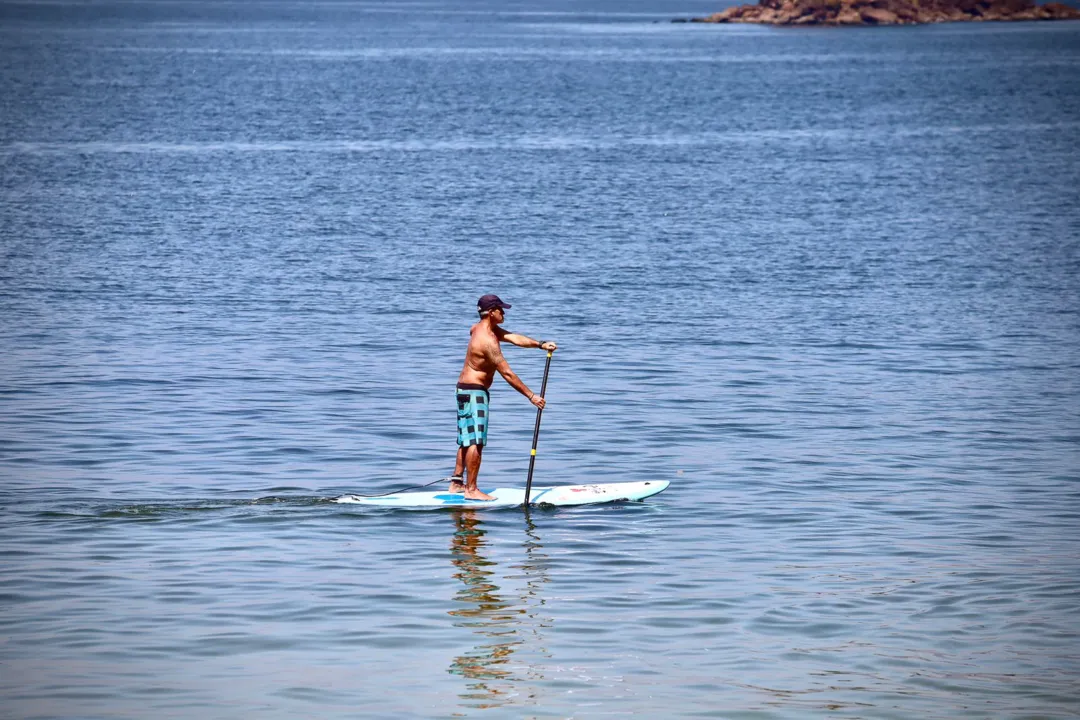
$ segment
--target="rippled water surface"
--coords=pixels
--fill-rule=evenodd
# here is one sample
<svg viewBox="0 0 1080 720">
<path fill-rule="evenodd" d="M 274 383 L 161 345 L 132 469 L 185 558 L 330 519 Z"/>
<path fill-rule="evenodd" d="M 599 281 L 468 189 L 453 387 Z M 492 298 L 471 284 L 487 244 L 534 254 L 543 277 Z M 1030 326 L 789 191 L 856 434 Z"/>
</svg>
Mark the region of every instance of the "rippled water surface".
<svg viewBox="0 0 1080 720">
<path fill-rule="evenodd" d="M 805 31 L 669 24 L 718 7 L 641 1 L 632 3 L 134 2 L 2 4 L 0 18 L 0 703 L 11 718 L 505 718 L 1076 718 L 1080 711 L 1080 23 Z M 327 502 L 341 493 L 375 493 L 435 481 L 453 469 L 454 389 L 476 297 L 488 291 L 511 301 L 506 327 L 556 342 L 536 469 L 541 484 L 667 479 L 671 489 L 643 503 L 541 510 L 393 512 Z M 482 487 L 523 485 L 535 415 L 526 400 L 499 381 Z M 538 389 L 545 354 L 508 347 L 512 368 Z"/>
</svg>

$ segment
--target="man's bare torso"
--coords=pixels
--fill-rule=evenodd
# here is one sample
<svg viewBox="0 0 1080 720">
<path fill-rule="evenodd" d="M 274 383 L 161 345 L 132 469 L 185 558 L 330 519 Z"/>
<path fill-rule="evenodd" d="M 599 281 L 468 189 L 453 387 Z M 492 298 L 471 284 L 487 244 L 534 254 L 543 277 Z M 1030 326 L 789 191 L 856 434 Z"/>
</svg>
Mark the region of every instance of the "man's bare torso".
<svg viewBox="0 0 1080 720">
<path fill-rule="evenodd" d="M 471 336 L 466 353 L 465 363 L 458 380 L 458 384 L 476 384 L 488 388 L 492 385 L 501 353 L 498 336 L 488 328 L 487 323 L 481 322 L 473 325 L 470 331 Z"/>
</svg>

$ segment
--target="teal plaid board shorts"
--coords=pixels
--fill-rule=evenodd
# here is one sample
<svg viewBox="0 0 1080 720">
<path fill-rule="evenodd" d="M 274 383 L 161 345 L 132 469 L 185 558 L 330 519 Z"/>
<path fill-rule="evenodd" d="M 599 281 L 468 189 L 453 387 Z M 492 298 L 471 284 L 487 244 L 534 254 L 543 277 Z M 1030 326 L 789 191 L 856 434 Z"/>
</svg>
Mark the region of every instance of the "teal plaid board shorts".
<svg viewBox="0 0 1080 720">
<path fill-rule="evenodd" d="M 485 446 L 487 441 L 487 435 L 489 408 L 489 394 L 487 390 L 479 387 L 465 387 L 459 386 L 456 391 L 457 399 L 458 446 L 476 445 Z"/>
</svg>

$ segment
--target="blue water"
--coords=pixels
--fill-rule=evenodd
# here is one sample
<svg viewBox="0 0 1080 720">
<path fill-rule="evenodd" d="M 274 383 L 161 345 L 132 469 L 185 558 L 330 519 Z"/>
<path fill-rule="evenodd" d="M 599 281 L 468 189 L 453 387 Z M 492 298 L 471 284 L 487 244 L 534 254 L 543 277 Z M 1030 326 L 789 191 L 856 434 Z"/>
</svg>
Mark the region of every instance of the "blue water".
<svg viewBox="0 0 1080 720">
<path fill-rule="evenodd" d="M 244 2 L 3 3 L 0 16 L 0 715 L 13 718 L 1078 718 L 1080 703 L 1080 22 L 838 30 L 678 25 L 667 21 L 721 9 L 705 2 Z M 329 497 L 428 483 L 451 472 L 456 428 L 453 394 L 476 298 L 492 291 L 512 303 L 506 327 L 560 344 L 552 364 L 535 473 L 542 484 L 670 479 L 671 489 L 643 503 L 532 511 L 400 513 L 327 503 Z M 530 404 L 499 380 L 481 487 L 524 484 L 534 419 Z M 538 389 L 545 354 L 508 347 L 510 366 Z"/>
</svg>

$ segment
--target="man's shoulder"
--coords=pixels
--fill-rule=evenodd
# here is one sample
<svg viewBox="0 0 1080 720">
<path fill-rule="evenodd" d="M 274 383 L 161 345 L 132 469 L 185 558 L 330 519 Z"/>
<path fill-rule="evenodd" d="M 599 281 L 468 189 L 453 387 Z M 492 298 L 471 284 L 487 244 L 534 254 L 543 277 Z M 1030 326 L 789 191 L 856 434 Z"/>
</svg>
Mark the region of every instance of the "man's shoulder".
<svg viewBox="0 0 1080 720">
<path fill-rule="evenodd" d="M 484 327 L 483 323 L 478 323 L 471 327 L 470 333 L 471 337 L 470 341 L 470 345 L 482 347 L 494 346 L 497 347 L 499 340 L 498 336 L 490 330 Z"/>
</svg>

